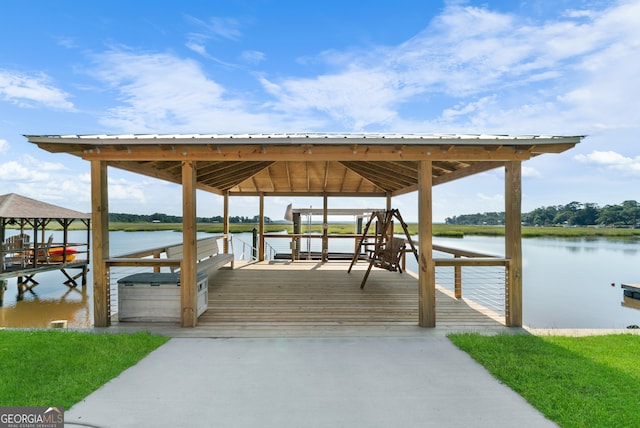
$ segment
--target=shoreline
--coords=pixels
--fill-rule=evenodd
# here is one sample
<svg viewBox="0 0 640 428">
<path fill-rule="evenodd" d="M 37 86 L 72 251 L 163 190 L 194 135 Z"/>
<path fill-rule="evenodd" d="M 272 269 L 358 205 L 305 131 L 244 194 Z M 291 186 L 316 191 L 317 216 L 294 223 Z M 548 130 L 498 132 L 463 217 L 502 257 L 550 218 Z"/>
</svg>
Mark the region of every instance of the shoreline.
<svg viewBox="0 0 640 428">
<path fill-rule="evenodd" d="M 522 226 L 522 238 L 552 237 L 557 238 L 595 238 L 633 240 L 640 240 L 640 229 L 604 227 L 546 227 Z M 433 224 L 433 237 L 462 238 L 466 236 L 504 236 L 504 226 L 498 226 Z M 142 232 L 165 231 L 182 231 L 182 223 L 153 223 L 149 222 L 137 223 L 111 222 L 109 226 L 109 231 Z M 329 223 L 329 234 L 356 234 L 355 225 L 351 223 Z M 231 223 L 230 228 L 230 233 L 251 233 L 254 228 L 258 230 L 258 223 Z M 197 228 L 198 232 L 213 233 L 223 233 L 223 223 L 198 223 Z M 276 233 L 286 230 L 292 234 L 292 225 L 284 223 L 267 223 L 265 227 L 265 233 Z M 418 235 L 418 223 L 408 223 L 407 227 L 411 235 Z M 322 233 L 322 224 L 311 224 L 311 233 L 318 234 Z M 68 230 L 86 230 L 84 225 L 72 224 Z M 397 224 L 395 232 L 399 234 L 403 233 L 401 226 Z M 56 227 L 49 227 L 48 230 L 63 230 Z M 16 229 L 14 226 L 7 229 Z"/>
</svg>

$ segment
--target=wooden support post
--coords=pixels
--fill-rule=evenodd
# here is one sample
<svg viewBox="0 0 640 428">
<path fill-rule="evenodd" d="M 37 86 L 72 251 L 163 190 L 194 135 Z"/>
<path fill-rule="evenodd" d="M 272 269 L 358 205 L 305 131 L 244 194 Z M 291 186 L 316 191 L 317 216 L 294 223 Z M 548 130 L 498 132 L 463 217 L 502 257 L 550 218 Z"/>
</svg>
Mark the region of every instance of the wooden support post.
<svg viewBox="0 0 640 428">
<path fill-rule="evenodd" d="M 423 327 L 436 327 L 436 302 L 435 269 L 432 252 L 432 238 L 433 234 L 432 215 L 432 161 L 428 160 L 422 160 L 419 165 L 418 197 L 419 233 L 419 254 L 420 258 L 419 269 L 419 325 Z"/>
<path fill-rule="evenodd" d="M 505 322 L 507 326 L 522 327 L 522 253 L 521 230 L 521 197 L 522 193 L 521 180 L 521 161 L 510 161 L 505 163 L 505 257 L 510 260 L 508 267 L 508 274 L 506 296 L 506 309 Z"/>
<path fill-rule="evenodd" d="M 321 260 L 323 263 L 328 261 L 328 198 L 326 194 L 323 197 L 323 217 L 322 240 L 322 247 Z"/>
<path fill-rule="evenodd" d="M 462 298 L 462 267 L 458 265 L 454 266 L 454 292 L 455 298 L 460 299 Z M 460 258 L 460 255 L 457 254 L 453 257 L 457 258 Z"/>
<path fill-rule="evenodd" d="M 229 192 L 228 190 L 224 192 L 224 202 L 223 213 L 224 217 L 223 224 L 223 233 L 225 234 L 225 238 L 223 240 L 223 247 L 224 253 L 229 253 L 229 233 L 230 229 L 229 216 Z"/>
<path fill-rule="evenodd" d="M 264 195 L 265 194 L 261 193 L 259 199 L 260 203 L 259 212 L 259 231 L 260 237 L 259 250 L 259 254 L 258 261 L 265 261 L 265 250 L 264 227 Z"/>
<path fill-rule="evenodd" d="M 4 294 L 7 288 L 7 281 L 3 279 L 0 279 L 0 306 L 4 305 L 3 304 L 4 298 Z"/>
<path fill-rule="evenodd" d="M 301 233 L 301 214 L 298 212 L 293 212 L 293 235 L 297 235 Z M 299 260 L 300 258 L 300 253 L 301 239 L 298 235 L 298 237 L 294 238 L 294 248 L 292 248 L 292 261 Z"/>
<path fill-rule="evenodd" d="M 152 257 L 158 259 L 161 258 L 161 252 L 159 251 L 154 251 L 152 255 L 154 256 Z M 158 273 L 162 270 L 161 269 L 160 266 L 154 266 L 153 268 L 153 272 Z"/>
<path fill-rule="evenodd" d="M 196 253 L 197 255 L 196 242 L 196 235 L 197 231 L 196 218 L 196 169 L 193 161 L 182 161 L 182 187 L 183 209 L 183 260 L 181 264 L 180 275 L 181 311 L 181 327 L 195 327 L 197 324 L 197 292 L 196 288 L 197 280 Z"/>
<path fill-rule="evenodd" d="M 386 195 L 386 210 L 389 211 L 392 209 L 392 196 L 390 192 L 389 191 Z"/>
<path fill-rule="evenodd" d="M 87 260 L 91 260 L 91 235 L 92 231 L 91 224 L 91 220 L 87 220 L 85 224 L 86 224 L 87 228 L 87 241 L 86 239 L 87 245 Z"/>
<path fill-rule="evenodd" d="M 108 200 L 107 165 L 105 161 L 95 161 L 91 162 L 91 189 L 93 249 L 92 255 L 93 275 L 94 327 L 108 327 L 111 322 L 109 310 L 110 300 L 109 292 L 110 274 L 105 262 L 109 255 L 109 233 Z"/>
</svg>

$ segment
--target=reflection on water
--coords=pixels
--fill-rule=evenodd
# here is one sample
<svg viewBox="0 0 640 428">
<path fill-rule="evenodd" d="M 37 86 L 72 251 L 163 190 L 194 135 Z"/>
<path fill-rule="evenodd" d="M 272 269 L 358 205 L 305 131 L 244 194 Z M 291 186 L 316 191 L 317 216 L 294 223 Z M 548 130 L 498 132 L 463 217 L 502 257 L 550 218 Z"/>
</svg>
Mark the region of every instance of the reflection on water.
<svg viewBox="0 0 640 428">
<path fill-rule="evenodd" d="M 67 278 L 59 270 L 37 273 L 33 278 L 39 283 L 30 290 L 26 290 L 23 296 L 19 296 L 17 278 L 6 279 L 6 288 L 0 308 L 0 327 L 15 328 L 46 328 L 50 326 L 51 321 L 66 320 L 68 328 L 81 328 L 90 327 L 93 322 L 92 282 L 91 269 L 89 268 L 87 279 L 87 286 L 83 287 L 79 284 L 75 287 L 69 287 L 63 283 Z M 86 231 L 69 231 L 69 242 L 84 242 L 86 238 Z M 54 240 L 59 243 L 63 239 L 61 231 L 54 231 Z"/>
<path fill-rule="evenodd" d="M 16 278 L 8 280 L 0 313 L 0 326 L 12 328 L 28 327 L 37 328 L 47 328 L 53 320 L 66 320 L 68 328 L 82 328 L 91 326 L 93 320 L 91 286 L 85 286 L 69 287 L 63 284 L 65 278 L 60 271 L 42 273 L 35 276 L 40 284 L 25 292 L 20 301 Z"/>
</svg>

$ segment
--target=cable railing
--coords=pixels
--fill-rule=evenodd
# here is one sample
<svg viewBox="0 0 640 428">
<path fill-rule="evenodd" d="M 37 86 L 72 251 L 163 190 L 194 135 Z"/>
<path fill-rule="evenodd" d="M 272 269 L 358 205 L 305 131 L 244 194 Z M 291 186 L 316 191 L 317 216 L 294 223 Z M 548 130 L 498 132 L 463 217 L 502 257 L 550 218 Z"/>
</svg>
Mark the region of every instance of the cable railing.
<svg viewBox="0 0 640 428">
<path fill-rule="evenodd" d="M 508 312 L 507 299 L 507 293 L 509 282 L 510 259 L 470 251 L 451 248 L 437 245 L 433 245 L 434 255 L 444 255 L 433 259 L 436 267 L 436 283 L 441 287 L 451 292 L 454 297 L 459 299 L 463 298 L 463 288 L 465 298 L 501 317 L 506 317 Z"/>
<path fill-rule="evenodd" d="M 234 252 L 235 260 L 254 261 L 258 259 L 258 248 L 252 244 L 248 243 L 241 239 L 237 237 L 233 240 L 240 244 L 240 250 Z M 271 245 L 265 241 L 265 260 L 273 260 L 278 251 Z"/>
</svg>

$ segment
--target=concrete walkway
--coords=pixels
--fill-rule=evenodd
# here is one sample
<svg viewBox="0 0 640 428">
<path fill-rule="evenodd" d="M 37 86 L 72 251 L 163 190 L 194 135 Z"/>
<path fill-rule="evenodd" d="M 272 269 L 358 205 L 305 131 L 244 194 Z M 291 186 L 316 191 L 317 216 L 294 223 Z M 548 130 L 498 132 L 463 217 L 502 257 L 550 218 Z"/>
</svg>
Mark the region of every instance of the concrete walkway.
<svg viewBox="0 0 640 428">
<path fill-rule="evenodd" d="M 66 426 L 125 427 L 253 427 L 269 428 L 336 427 L 543 427 L 555 426 L 517 394 L 496 380 L 480 365 L 442 336 L 417 337 L 254 338 L 222 339 L 196 338 L 174 338 L 70 409 L 65 414 Z"/>
</svg>

